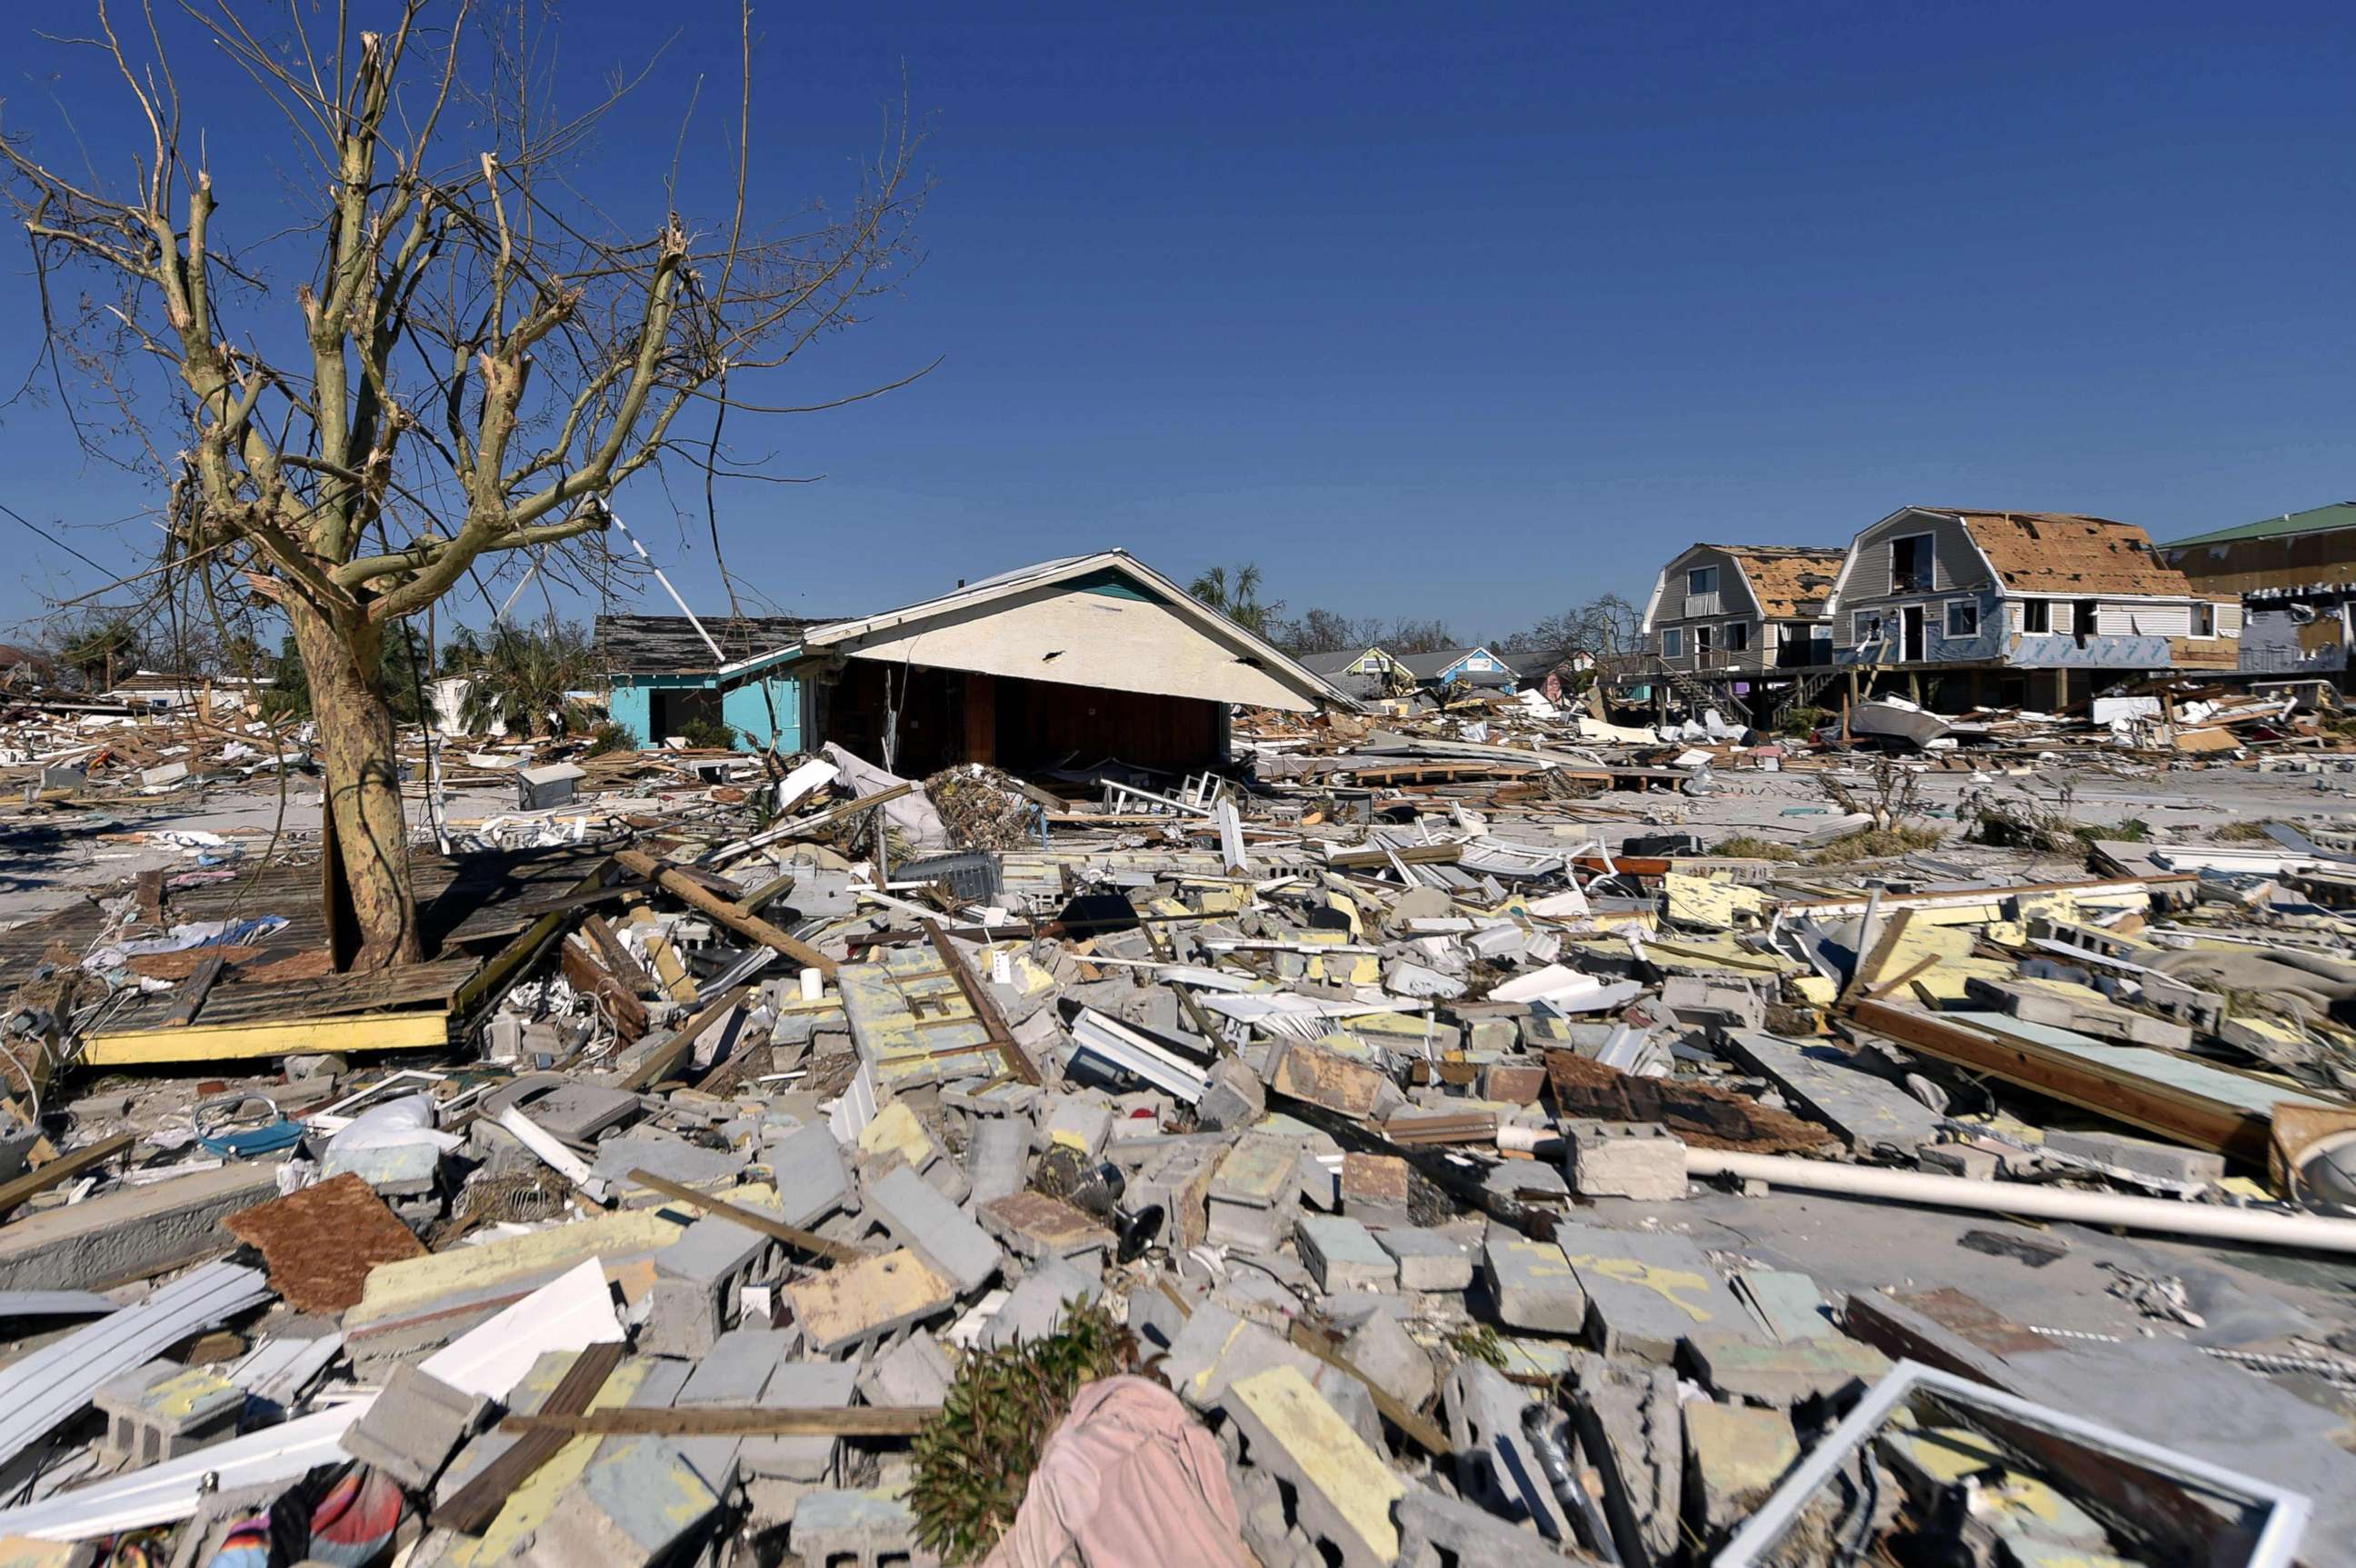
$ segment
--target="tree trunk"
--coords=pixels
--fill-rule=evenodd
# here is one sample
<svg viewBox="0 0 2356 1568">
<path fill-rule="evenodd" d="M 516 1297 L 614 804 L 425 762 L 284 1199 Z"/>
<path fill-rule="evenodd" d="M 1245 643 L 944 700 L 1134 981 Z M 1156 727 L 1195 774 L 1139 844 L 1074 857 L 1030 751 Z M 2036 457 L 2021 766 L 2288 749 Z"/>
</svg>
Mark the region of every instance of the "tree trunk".
<svg viewBox="0 0 2356 1568">
<path fill-rule="evenodd" d="M 290 596 L 287 610 L 309 684 L 327 800 L 361 943 L 352 967 L 369 971 L 420 961 L 423 954 L 409 865 L 407 829 L 402 800 L 393 716 L 380 684 L 380 629 L 362 619 L 337 626 Z"/>
</svg>

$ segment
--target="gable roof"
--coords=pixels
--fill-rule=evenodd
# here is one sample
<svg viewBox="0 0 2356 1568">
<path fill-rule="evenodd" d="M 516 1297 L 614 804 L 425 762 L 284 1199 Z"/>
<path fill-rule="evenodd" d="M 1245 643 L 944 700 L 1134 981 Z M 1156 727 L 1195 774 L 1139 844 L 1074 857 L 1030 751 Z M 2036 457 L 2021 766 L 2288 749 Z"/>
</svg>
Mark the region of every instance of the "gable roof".
<svg viewBox="0 0 2356 1568">
<path fill-rule="evenodd" d="M 2105 593 L 2169 597 L 2197 596 L 2186 575 L 2158 558 L 2147 533 L 2140 526 L 2082 514 L 1989 511 L 1939 508 L 1910 509 L 1955 517 L 1982 552 L 2006 588 L 2022 592 L 2061 594 Z"/>
<path fill-rule="evenodd" d="M 1115 549 L 1025 566 L 962 586 L 948 594 L 869 617 L 809 628 L 796 647 L 777 650 L 797 659 L 826 655 L 892 659 L 1033 679 L 1302 711 L 1326 705 L 1355 710 L 1357 700 L 1257 635 L 1205 605 L 1171 580 L 1121 550 Z M 1037 606 L 1045 599 L 1100 595 L 1096 608 L 1133 611 L 1134 625 L 1091 626 L 1080 639 L 1037 623 Z M 1139 640 L 1151 633 L 1165 652 L 1200 649 L 1183 634 L 1215 644 L 1226 656 L 1183 670 L 1154 660 Z M 974 633 L 971 623 L 988 617 L 1001 617 L 1000 636 Z"/>
<path fill-rule="evenodd" d="M 1455 664 L 1473 654 L 1489 652 L 1484 647 L 1475 645 L 1436 650 L 1426 652 L 1394 656 L 1398 663 L 1419 680 L 1435 679 Z"/>
<path fill-rule="evenodd" d="M 1749 581 L 1763 618 L 1771 619 L 1813 618 L 1821 612 L 1837 580 L 1847 552 L 1841 547 L 1725 545 L 1714 546 L 1735 560 Z"/>
<path fill-rule="evenodd" d="M 2215 544 L 2273 537 L 2287 537 L 2356 528 L 2356 501 L 2343 501 L 2188 537 L 2159 547 L 2168 551 L 2184 546 Z"/>
<path fill-rule="evenodd" d="M 600 614 L 593 621 L 593 648 L 602 668 L 612 673 L 669 674 L 713 671 L 716 666 L 711 651 L 687 617 L 668 615 Z M 771 616 L 737 618 L 719 616 L 700 618 L 732 663 L 798 641 L 808 628 L 838 618 Z"/>
</svg>

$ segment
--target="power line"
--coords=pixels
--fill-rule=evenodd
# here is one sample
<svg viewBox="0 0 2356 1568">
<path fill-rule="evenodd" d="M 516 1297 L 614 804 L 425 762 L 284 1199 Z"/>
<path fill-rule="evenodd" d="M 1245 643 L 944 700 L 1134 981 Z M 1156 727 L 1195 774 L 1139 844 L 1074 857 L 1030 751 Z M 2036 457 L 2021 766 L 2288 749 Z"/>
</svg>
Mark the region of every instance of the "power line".
<svg viewBox="0 0 2356 1568">
<path fill-rule="evenodd" d="M 0 510 L 32 532 L 86 564 L 102 572 L 112 574 L 111 569 L 102 565 L 29 521 L 4 503 L 0 503 Z"/>
</svg>

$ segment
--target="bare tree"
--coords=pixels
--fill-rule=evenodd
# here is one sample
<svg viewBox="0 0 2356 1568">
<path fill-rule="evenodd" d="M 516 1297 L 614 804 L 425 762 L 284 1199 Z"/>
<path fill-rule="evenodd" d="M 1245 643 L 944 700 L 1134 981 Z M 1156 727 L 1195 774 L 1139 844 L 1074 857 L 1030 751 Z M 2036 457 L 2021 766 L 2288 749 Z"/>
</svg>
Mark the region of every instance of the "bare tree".
<svg viewBox="0 0 2356 1568">
<path fill-rule="evenodd" d="M 1506 639 L 1502 646 L 1507 650 L 1545 654 L 1558 659 L 1583 653 L 1601 661 L 1634 651 L 1641 642 L 1642 612 L 1618 594 L 1606 593 L 1541 621 Z"/>
<path fill-rule="evenodd" d="M 905 115 L 892 115 L 850 199 L 796 222 L 748 223 L 745 189 L 753 84 L 750 10 L 744 11 L 744 87 L 734 123 L 734 208 L 696 225 L 660 190 L 661 217 L 629 220 L 626 191 L 584 196 L 595 124 L 626 83 L 582 112 L 558 108 L 526 4 L 481 18 L 462 0 L 385 0 L 386 31 L 359 31 L 345 3 L 265 7 L 254 0 L 187 0 L 183 8 L 212 46 L 201 96 L 185 102 L 153 5 L 123 31 L 102 3 L 89 46 L 121 85 L 141 153 L 120 187 L 48 156 L 18 127 L 0 134 L 11 196 L 31 241 L 57 369 L 79 376 L 73 403 L 120 414 L 80 426 L 117 459 L 146 467 L 167 492 L 161 575 L 195 604 L 259 593 L 286 614 L 314 700 L 333 841 L 369 969 L 421 956 L 382 644 L 472 574 L 530 558 L 544 571 L 606 571 L 605 496 L 667 457 L 725 467 L 724 412 L 800 413 L 886 389 L 789 404 L 744 402 L 745 381 L 854 320 L 911 249 L 910 222 L 923 194 Z M 187 108 L 284 125 L 280 154 L 216 173 Z M 712 423 L 689 446 L 680 423 L 692 409 Z"/>
<path fill-rule="evenodd" d="M 1295 656 L 1358 651 L 1380 641 L 1382 624 L 1375 618 L 1353 618 L 1327 609 L 1311 608 L 1296 620 L 1286 621 L 1278 629 L 1280 645 Z"/>
<path fill-rule="evenodd" d="M 1462 646 L 1452 628 L 1438 618 L 1417 619 L 1403 617 L 1395 619 L 1377 640 L 1385 650 L 1396 656 L 1429 653 Z"/>
</svg>

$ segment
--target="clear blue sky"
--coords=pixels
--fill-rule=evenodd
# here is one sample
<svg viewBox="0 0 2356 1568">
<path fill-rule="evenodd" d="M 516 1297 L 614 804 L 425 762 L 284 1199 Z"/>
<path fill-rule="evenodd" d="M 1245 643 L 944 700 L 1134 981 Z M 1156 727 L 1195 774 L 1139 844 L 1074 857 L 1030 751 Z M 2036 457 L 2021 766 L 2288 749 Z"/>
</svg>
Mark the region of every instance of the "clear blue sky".
<svg viewBox="0 0 2356 1568">
<path fill-rule="evenodd" d="M 2142 523 L 2162 539 L 2355 496 L 2349 357 L 2356 302 L 2356 48 L 2343 6 L 2042 4 L 2029 5 L 1131 6 L 761 6 L 759 140 L 771 199 L 832 183 L 905 78 L 932 129 L 926 263 L 871 324 L 821 348 L 789 384 L 819 396 L 946 357 L 930 380 L 874 403 L 738 431 L 738 455 L 823 484 L 730 487 L 722 501 L 734 566 L 780 609 L 863 612 L 1041 557 L 1119 544 L 1180 577 L 1214 562 L 1256 561 L 1291 607 L 1444 617 L 1467 635 L 1496 635 L 1606 588 L 1641 597 L 1661 559 L 1693 540 L 1835 543 L 1905 502 L 2094 511 Z M 696 72 L 709 71 L 701 124 L 715 127 L 734 88 L 734 9 L 712 0 L 566 0 L 562 47 L 581 79 L 645 54 L 648 15 L 688 29 L 605 134 L 616 190 L 654 188 Z M 144 504 L 130 480 L 76 456 L 55 409 L 0 414 L 0 499 L 39 522 L 98 523 Z M 122 101 L 91 59 L 71 64 L 30 29 L 76 27 L 84 6 L 43 0 L 5 21 L 8 124 L 46 123 L 45 71 L 102 152 Z M 641 482 L 617 499 L 701 604 L 719 604 L 696 499 L 684 526 L 659 484 Z M 96 575 L 0 519 L 0 625 Z M 0 246 L 0 380 L 13 389 L 32 349 L 32 292 L 20 245 Z M 725 159 L 699 161 L 682 206 L 718 218 Z M 252 124 L 214 126 L 215 166 Z M 77 532 L 79 546 L 111 562 L 128 545 Z"/>
</svg>

